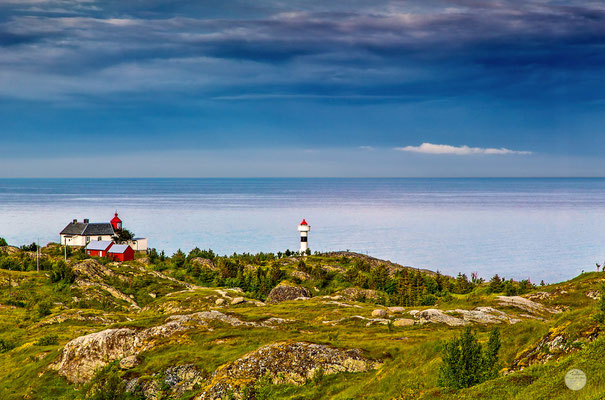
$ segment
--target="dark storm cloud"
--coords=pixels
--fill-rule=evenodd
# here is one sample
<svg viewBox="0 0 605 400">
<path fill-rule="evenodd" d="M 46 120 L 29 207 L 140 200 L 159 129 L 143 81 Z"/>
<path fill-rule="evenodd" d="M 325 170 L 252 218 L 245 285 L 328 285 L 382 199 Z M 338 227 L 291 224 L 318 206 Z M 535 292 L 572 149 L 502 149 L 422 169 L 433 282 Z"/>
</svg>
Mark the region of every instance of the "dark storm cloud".
<svg viewBox="0 0 605 400">
<path fill-rule="evenodd" d="M 154 90 L 159 84 L 163 91 L 194 91 L 203 97 L 238 94 L 267 94 L 271 88 L 279 88 L 278 95 L 377 96 L 442 96 L 478 94 L 526 98 L 528 92 L 540 97 L 564 86 L 571 86 L 578 97 L 599 98 L 600 94 L 585 90 L 584 85 L 602 76 L 605 63 L 605 9 L 602 3 L 578 3 L 573 7 L 545 1 L 524 2 L 510 1 L 479 2 L 468 0 L 417 2 L 385 1 L 360 3 L 349 12 L 345 6 L 351 2 L 316 3 L 302 2 L 264 2 L 260 5 L 247 1 L 228 2 L 154 1 L 144 2 L 32 1 L 0 3 L 5 19 L 0 26 L 0 70 L 16 76 L 21 70 L 34 75 L 23 80 L 42 80 L 49 94 L 106 94 L 112 87 L 102 83 L 107 79 L 124 81 L 114 86 L 116 91 Z M 50 81 L 56 75 L 76 78 L 69 85 Z M 128 68 L 137 68 L 137 80 L 123 74 Z M 3 96 L 19 95 L 4 89 Z"/>
</svg>

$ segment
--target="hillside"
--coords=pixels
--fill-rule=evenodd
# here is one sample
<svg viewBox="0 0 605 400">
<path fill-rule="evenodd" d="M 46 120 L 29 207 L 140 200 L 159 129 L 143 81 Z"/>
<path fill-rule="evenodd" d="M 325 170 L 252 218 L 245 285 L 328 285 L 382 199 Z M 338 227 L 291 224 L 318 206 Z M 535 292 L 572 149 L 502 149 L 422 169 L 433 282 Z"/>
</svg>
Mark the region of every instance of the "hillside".
<svg viewBox="0 0 605 400">
<path fill-rule="evenodd" d="M 601 327 L 596 321 L 603 273 L 586 273 L 570 281 L 537 287 L 527 282 L 469 280 L 466 276 L 450 277 L 348 252 L 299 257 L 268 254 L 243 254 L 220 258 L 210 251 L 195 249 L 188 255 L 178 252 L 170 258 L 154 252 L 130 262 L 116 263 L 71 251 L 67 263 L 62 262 L 62 249 L 54 244 L 42 249 L 40 272 L 36 272 L 35 251 L 6 246 L 0 249 L 0 399 L 82 399 L 99 397 L 102 391 L 112 391 L 117 399 L 204 399 L 227 398 L 347 399 L 356 398 L 385 399 L 597 399 L 605 390 L 605 373 L 600 365 L 605 353 Z M 491 327 L 499 326 L 502 340 L 500 377 L 467 389 L 453 390 L 436 386 L 443 342 L 458 335 L 467 325 L 473 328 L 484 343 Z M 563 377 L 570 368 L 581 368 L 589 378 L 586 387 L 577 393 L 566 388 Z"/>
</svg>

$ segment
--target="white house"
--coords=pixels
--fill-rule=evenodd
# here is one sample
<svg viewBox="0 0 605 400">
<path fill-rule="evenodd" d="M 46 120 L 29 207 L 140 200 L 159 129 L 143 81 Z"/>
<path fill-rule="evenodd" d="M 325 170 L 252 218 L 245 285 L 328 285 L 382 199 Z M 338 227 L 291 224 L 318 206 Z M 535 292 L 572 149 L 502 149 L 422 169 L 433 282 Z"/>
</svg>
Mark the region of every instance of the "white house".
<svg viewBox="0 0 605 400">
<path fill-rule="evenodd" d="M 109 223 L 90 223 L 88 219 L 84 219 L 83 222 L 79 222 L 75 219 L 64 228 L 60 233 L 60 244 L 73 247 L 84 247 L 93 241 L 106 241 L 113 242 L 115 234 L 122 230 L 122 223 L 116 211 L 114 218 Z M 135 238 L 126 242 L 134 251 L 141 252 L 146 252 L 148 249 L 148 240 L 145 238 Z"/>
<path fill-rule="evenodd" d="M 90 223 L 88 219 L 84 219 L 83 222 L 79 222 L 75 219 L 65 227 L 60 233 L 60 244 L 75 247 L 85 247 L 90 241 L 112 241 L 115 234 L 115 230 L 111 223 Z"/>
</svg>

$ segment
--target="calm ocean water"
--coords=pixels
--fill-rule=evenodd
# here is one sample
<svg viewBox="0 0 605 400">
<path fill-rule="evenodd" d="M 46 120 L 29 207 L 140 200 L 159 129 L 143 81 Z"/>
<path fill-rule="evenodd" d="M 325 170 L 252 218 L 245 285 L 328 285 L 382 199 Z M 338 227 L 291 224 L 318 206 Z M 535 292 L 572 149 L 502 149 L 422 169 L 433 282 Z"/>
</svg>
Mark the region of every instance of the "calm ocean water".
<svg viewBox="0 0 605 400">
<path fill-rule="evenodd" d="M 125 227 L 139 235 L 149 238 L 150 246 L 171 254 L 179 248 L 187 251 L 194 247 L 210 248 L 219 253 L 273 251 L 298 248 L 297 225 L 303 217 L 311 224 L 309 244 L 312 250 L 351 250 L 413 266 L 437 270 L 450 274 L 477 272 L 486 279 L 496 273 L 517 279 L 545 280 L 552 283 L 573 277 L 583 271 L 595 270 L 594 263 L 605 261 L 605 179 L 0 179 L 0 235 L 12 244 L 58 241 L 60 230 L 71 220 L 88 218 L 93 222 L 109 221 L 117 209 Z"/>
</svg>

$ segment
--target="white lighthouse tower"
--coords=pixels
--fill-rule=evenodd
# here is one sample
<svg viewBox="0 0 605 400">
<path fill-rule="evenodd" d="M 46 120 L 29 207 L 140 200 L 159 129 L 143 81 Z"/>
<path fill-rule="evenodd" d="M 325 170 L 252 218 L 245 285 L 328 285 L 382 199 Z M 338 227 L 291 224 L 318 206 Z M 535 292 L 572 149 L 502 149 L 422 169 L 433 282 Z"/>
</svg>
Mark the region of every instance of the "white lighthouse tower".
<svg viewBox="0 0 605 400">
<path fill-rule="evenodd" d="M 308 248 L 308 233 L 310 230 L 310 224 L 309 226 L 305 219 L 303 219 L 301 223 L 300 223 L 298 227 L 298 231 L 300 232 L 300 250 L 299 252 L 304 255 Z"/>
</svg>

